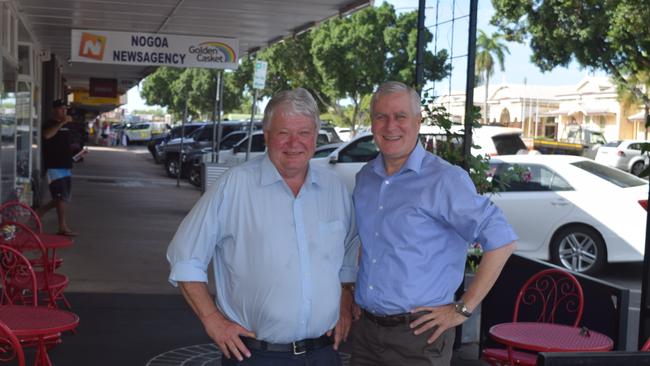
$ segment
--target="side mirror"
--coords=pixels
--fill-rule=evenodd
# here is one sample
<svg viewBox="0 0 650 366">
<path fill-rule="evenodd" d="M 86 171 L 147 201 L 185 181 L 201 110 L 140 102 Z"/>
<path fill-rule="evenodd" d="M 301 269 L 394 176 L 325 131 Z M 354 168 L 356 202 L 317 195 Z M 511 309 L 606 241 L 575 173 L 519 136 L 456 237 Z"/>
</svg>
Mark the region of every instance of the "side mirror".
<svg viewBox="0 0 650 366">
<path fill-rule="evenodd" d="M 242 147 L 239 145 L 233 147 L 233 155 L 238 153 L 242 151 Z"/>
<path fill-rule="evenodd" d="M 338 154 L 336 153 L 332 153 L 329 157 L 329 163 L 332 164 L 337 164 L 339 160 L 338 158 Z"/>
</svg>

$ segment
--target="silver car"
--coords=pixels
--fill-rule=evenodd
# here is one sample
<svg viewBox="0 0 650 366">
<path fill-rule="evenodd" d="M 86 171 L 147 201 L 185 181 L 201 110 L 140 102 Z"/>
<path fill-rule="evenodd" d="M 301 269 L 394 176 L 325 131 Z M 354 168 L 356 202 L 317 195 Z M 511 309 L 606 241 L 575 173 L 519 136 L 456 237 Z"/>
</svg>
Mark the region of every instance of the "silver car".
<svg viewBox="0 0 650 366">
<path fill-rule="evenodd" d="M 620 169 L 638 176 L 649 165 L 650 161 L 647 153 L 641 153 L 641 145 L 649 142 L 640 140 L 615 140 L 604 145 L 599 148 L 595 160 L 599 163 Z"/>
</svg>

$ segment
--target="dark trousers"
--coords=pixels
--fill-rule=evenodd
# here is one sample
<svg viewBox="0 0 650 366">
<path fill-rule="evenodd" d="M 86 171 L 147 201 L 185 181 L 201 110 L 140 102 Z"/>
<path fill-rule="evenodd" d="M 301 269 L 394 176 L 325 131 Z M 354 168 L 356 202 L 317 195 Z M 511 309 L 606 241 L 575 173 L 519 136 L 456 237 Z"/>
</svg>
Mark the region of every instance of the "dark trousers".
<svg viewBox="0 0 650 366">
<path fill-rule="evenodd" d="M 222 356 L 221 366 L 226 366 L 342 366 L 338 352 L 333 350 L 332 346 L 327 346 L 322 348 L 306 352 L 305 354 L 295 355 L 291 352 L 275 352 L 256 350 L 250 350 L 252 355 L 251 357 L 240 362 L 235 358 L 228 359 Z"/>
<path fill-rule="evenodd" d="M 427 344 L 427 339 L 433 334 L 433 329 L 417 336 L 413 334 L 413 330 L 406 323 L 390 327 L 382 326 L 371 321 L 362 315 L 361 320 L 353 323 L 353 333 L 351 366 L 395 366 L 399 365 L 416 366 L 449 366 L 451 358 L 455 332 L 455 328 L 448 329 L 433 344 Z"/>
</svg>

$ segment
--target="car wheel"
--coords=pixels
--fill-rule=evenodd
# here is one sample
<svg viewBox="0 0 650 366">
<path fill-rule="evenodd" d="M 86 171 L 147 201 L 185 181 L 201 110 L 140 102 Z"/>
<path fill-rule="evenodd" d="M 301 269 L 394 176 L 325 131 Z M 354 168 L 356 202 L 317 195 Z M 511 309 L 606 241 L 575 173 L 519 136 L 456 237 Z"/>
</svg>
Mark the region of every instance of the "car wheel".
<svg viewBox="0 0 650 366">
<path fill-rule="evenodd" d="M 171 158 L 173 159 L 166 159 L 165 162 L 165 170 L 168 176 L 172 178 L 176 178 L 178 175 L 179 171 L 179 167 L 178 160 Z"/>
<path fill-rule="evenodd" d="M 192 167 L 189 172 L 188 177 L 189 182 L 193 185 L 197 187 L 200 187 L 202 182 L 201 181 L 201 176 L 200 169 L 197 167 Z"/>
<path fill-rule="evenodd" d="M 605 244 L 600 234 L 595 230 L 589 227 L 580 225 L 574 225 L 564 228 L 557 232 L 553 237 L 551 245 L 551 261 L 556 264 L 576 272 L 588 274 L 594 274 L 600 271 L 604 266 L 606 262 L 606 251 Z"/>
<path fill-rule="evenodd" d="M 637 176 L 639 176 L 643 171 L 645 167 L 645 166 L 644 162 L 640 161 L 637 161 L 637 162 L 633 164 L 631 169 L 631 173 Z"/>
</svg>

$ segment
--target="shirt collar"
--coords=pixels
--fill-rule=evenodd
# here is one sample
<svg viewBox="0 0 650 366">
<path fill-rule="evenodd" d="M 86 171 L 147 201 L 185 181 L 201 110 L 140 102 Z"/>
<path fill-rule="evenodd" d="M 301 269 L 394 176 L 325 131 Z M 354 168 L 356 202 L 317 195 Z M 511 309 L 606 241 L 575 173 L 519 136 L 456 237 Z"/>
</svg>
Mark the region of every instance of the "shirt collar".
<svg viewBox="0 0 650 366">
<path fill-rule="evenodd" d="M 263 186 L 270 185 L 279 181 L 283 181 L 282 177 L 275 166 L 270 159 L 267 152 L 263 157 L 261 163 L 261 185 Z M 312 167 L 310 162 L 305 180 L 305 183 L 308 183 L 312 185 L 321 185 L 318 172 Z"/>
<path fill-rule="evenodd" d="M 414 148 L 410 154 L 407 160 L 401 168 L 397 174 L 400 174 L 408 170 L 414 171 L 415 173 L 419 174 L 422 166 L 423 161 L 427 153 L 418 140 Z M 383 176 L 387 176 L 386 172 L 384 162 L 383 154 L 380 153 L 371 163 L 374 171 Z"/>
</svg>

